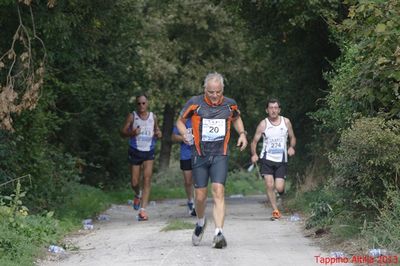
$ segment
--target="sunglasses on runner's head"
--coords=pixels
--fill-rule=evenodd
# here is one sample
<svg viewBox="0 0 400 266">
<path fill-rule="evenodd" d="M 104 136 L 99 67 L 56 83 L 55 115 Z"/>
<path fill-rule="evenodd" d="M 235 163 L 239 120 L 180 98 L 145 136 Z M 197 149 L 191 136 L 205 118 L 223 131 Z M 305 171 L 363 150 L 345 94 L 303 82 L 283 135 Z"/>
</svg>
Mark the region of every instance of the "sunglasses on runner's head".
<svg viewBox="0 0 400 266">
<path fill-rule="evenodd" d="M 145 105 L 147 103 L 145 102 L 137 102 L 137 105 Z"/>
</svg>

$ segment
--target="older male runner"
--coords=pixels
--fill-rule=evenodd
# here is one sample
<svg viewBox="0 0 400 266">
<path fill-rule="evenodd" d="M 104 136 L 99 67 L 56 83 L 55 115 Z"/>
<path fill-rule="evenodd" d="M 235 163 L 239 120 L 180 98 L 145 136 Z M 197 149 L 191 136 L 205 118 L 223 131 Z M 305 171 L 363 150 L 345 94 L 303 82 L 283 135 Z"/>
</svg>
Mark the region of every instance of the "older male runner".
<svg viewBox="0 0 400 266">
<path fill-rule="evenodd" d="M 223 248 L 228 245 L 222 231 L 224 223 L 225 213 L 224 185 L 226 181 L 228 168 L 228 143 L 230 139 L 230 130 L 232 124 L 239 135 L 237 144 L 242 152 L 247 145 L 246 133 L 237 104 L 234 100 L 223 96 L 224 88 L 224 80 L 221 74 L 217 73 L 209 73 L 204 80 L 204 95 L 195 96 L 190 99 L 185 105 L 176 124 L 180 134 L 184 137 L 184 142 L 188 144 L 191 140 L 191 136 L 187 133 L 185 123 L 187 119 L 191 119 L 192 123 L 194 142 L 194 150 L 192 160 L 193 168 L 192 168 L 195 191 L 195 198 L 197 217 L 197 222 L 192 237 L 192 242 L 195 246 L 199 245 L 206 227 L 205 211 L 207 195 L 207 186 L 210 178 L 212 185 L 212 193 L 214 202 L 213 215 L 215 226 L 215 234 L 212 247 L 217 248 Z"/>
<path fill-rule="evenodd" d="M 153 164 L 155 156 L 155 141 L 163 136 L 159 128 L 156 117 L 153 113 L 148 111 L 148 97 L 145 95 L 140 95 L 136 97 L 136 102 L 137 106 L 136 111 L 129 113 L 121 130 L 121 136 L 129 138 L 129 143 L 128 158 L 130 163 L 131 177 L 131 186 L 135 194 L 133 202 L 133 207 L 135 210 L 139 210 L 138 217 L 138 221 L 148 221 L 148 216 L 146 210 L 149 199 L 151 187 L 151 180 L 153 169 Z M 140 195 L 140 172 L 143 167 L 143 195 Z"/>
</svg>

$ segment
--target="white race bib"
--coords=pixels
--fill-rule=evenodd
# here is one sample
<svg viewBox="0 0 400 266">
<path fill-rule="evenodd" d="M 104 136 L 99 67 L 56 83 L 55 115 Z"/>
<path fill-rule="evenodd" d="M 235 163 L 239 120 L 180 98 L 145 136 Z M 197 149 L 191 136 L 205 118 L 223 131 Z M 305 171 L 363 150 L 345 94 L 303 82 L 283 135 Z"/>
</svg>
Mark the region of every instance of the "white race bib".
<svg viewBox="0 0 400 266">
<path fill-rule="evenodd" d="M 281 137 L 277 137 L 275 138 L 268 138 L 267 149 L 267 153 L 272 154 L 284 153 L 285 142 L 285 138 Z"/>
<path fill-rule="evenodd" d="M 226 130 L 226 126 L 225 119 L 207 119 L 203 118 L 202 121 L 202 141 L 209 142 L 219 141 L 224 139 L 225 138 Z"/>
<path fill-rule="evenodd" d="M 140 130 L 140 132 L 137 137 L 137 142 L 139 143 L 143 142 L 147 142 L 153 138 L 153 128 L 151 127 L 141 127 Z M 139 145 L 141 145 L 140 143 Z"/>
</svg>

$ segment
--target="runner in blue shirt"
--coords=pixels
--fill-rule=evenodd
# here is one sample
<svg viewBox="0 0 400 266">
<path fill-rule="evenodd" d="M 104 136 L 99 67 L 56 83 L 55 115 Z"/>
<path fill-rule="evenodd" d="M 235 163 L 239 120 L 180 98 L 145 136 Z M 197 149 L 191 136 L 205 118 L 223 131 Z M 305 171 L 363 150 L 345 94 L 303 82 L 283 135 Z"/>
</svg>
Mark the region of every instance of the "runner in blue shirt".
<svg viewBox="0 0 400 266">
<path fill-rule="evenodd" d="M 196 216 L 196 213 L 193 200 L 193 193 L 192 170 L 192 164 L 191 159 L 192 153 L 191 149 L 193 148 L 189 145 L 183 142 L 183 137 L 179 133 L 178 128 L 177 130 L 176 125 L 173 129 L 172 138 L 171 136 L 172 141 L 176 142 L 180 142 L 180 167 L 183 172 L 185 190 L 187 197 L 187 203 L 189 214 L 192 216 Z M 192 127 L 191 120 L 187 119 L 185 124 L 187 129 L 188 134 L 192 134 Z"/>
</svg>

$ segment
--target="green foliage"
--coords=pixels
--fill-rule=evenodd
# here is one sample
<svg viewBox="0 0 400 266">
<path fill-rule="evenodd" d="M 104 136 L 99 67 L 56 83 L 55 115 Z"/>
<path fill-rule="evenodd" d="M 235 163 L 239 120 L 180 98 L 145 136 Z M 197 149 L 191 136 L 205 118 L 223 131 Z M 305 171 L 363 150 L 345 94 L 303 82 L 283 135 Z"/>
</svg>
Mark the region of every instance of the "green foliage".
<svg viewBox="0 0 400 266">
<path fill-rule="evenodd" d="M 311 116 L 322 123 L 317 127 L 324 132 L 332 132 L 339 133 L 343 129 L 347 128 L 355 118 L 362 116 L 369 116 L 381 113 L 388 117 L 400 117 L 400 99 L 399 88 L 400 74 L 398 66 L 400 59 L 400 51 L 398 45 L 398 41 L 400 34 L 400 4 L 397 0 L 385 1 L 350 1 L 349 13 L 348 18 L 340 24 L 331 24 L 331 30 L 341 48 L 342 54 L 334 65 L 335 70 L 326 76 L 332 90 L 326 98 L 326 105 Z"/>
<path fill-rule="evenodd" d="M 249 173 L 249 172 L 241 170 L 235 170 L 230 172 L 229 171 L 225 187 L 225 193 L 227 196 L 240 194 L 245 195 L 249 195 L 260 194 L 265 193 L 264 185 L 264 181 L 262 179 L 258 179 L 258 177 L 255 171 Z"/>
<path fill-rule="evenodd" d="M 311 191 L 299 196 L 300 200 L 296 198 L 294 201 L 298 201 L 303 203 L 295 203 L 297 207 L 305 211 L 311 213 L 306 222 L 306 228 L 318 227 L 327 227 L 331 225 L 335 216 L 340 213 L 343 209 L 343 198 L 341 198 L 341 193 L 329 189 L 323 188 L 324 189 Z"/>
<path fill-rule="evenodd" d="M 397 0 L 381 1 L 375 1 L 371 0 L 356 2 L 349 9 L 349 18 L 340 25 L 339 31 L 347 34 L 350 45 L 355 47 L 359 51 L 353 55 L 353 65 L 358 66 L 357 70 L 349 81 L 352 81 L 346 89 L 350 89 L 352 98 L 350 100 L 363 102 L 370 105 L 370 110 L 367 109 L 362 111 L 376 112 L 381 111 L 390 117 L 400 117 L 400 97 L 399 90 L 400 72 L 398 66 L 400 62 L 400 50 L 398 44 L 398 39 L 400 35 L 400 4 Z"/>
<path fill-rule="evenodd" d="M 78 219 L 90 217 L 97 213 L 99 213 L 104 210 L 109 206 L 110 200 L 109 196 L 99 189 L 86 185 L 70 184 L 66 189 L 67 194 L 64 198 L 64 202 L 60 203 L 55 212 L 56 216 L 63 220 L 74 219 L 78 218 Z"/>
<path fill-rule="evenodd" d="M 352 127 L 344 131 L 341 137 L 339 146 L 337 151 L 331 154 L 330 159 L 336 174 L 334 178 L 334 183 L 343 189 L 351 191 L 352 204 L 356 206 L 372 207 L 376 201 L 379 208 L 385 198 L 387 188 L 391 186 L 399 186 L 398 174 L 400 169 L 400 122 L 397 120 L 391 120 L 387 121 L 381 118 L 363 118 L 355 121 Z"/>
<path fill-rule="evenodd" d="M 379 212 L 379 217 L 376 223 L 371 223 L 369 227 L 362 233 L 366 238 L 366 247 L 378 247 L 385 248 L 392 252 L 399 253 L 400 251 L 400 220 L 398 219 L 400 216 L 400 193 L 398 189 L 392 189 L 387 192 L 387 198 Z"/>
<path fill-rule="evenodd" d="M 25 192 L 22 192 L 20 183 L 18 182 L 14 193 L 9 196 L 2 196 L 0 199 L 0 263 L 3 265 L 10 265 L 11 260 L 16 265 L 33 265 L 32 259 L 37 253 L 41 246 L 55 241 L 62 235 L 58 227 L 58 222 L 52 218 L 52 213 L 50 212 L 44 215 L 28 215 L 28 209 L 22 204 L 22 199 L 25 195 Z"/>
<path fill-rule="evenodd" d="M 0 265 L 34 265 L 33 261 L 43 250 L 43 248 L 51 244 L 57 244 L 65 234 L 81 225 L 81 220 L 97 214 L 106 209 L 110 202 L 110 197 L 100 190 L 95 188 L 81 185 L 70 185 L 67 189 L 69 196 L 64 198 L 63 204 L 59 205 L 55 212 L 51 211 L 33 215 L 29 214 L 23 202 L 25 194 L 22 190 L 18 182 L 13 195 L 0 197 Z"/>
</svg>

